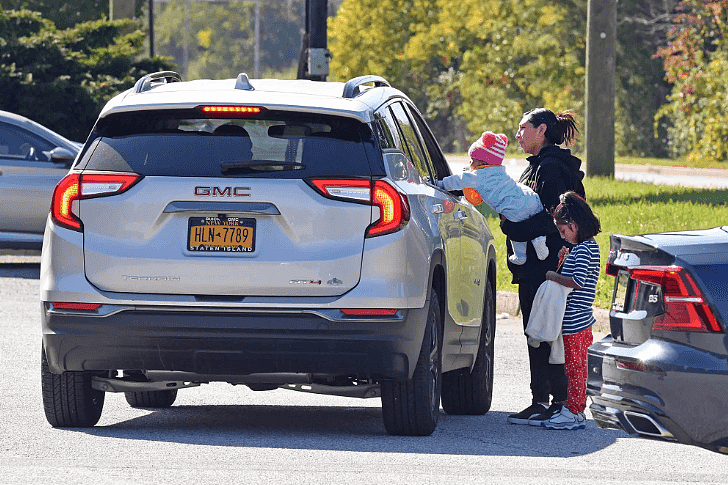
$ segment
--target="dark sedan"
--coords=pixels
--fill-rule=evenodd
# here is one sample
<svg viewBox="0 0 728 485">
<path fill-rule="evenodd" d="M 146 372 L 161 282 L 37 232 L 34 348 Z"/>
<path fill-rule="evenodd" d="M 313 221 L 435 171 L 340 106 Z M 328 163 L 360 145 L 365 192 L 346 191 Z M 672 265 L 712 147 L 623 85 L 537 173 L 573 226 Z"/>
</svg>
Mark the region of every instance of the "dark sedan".
<svg viewBox="0 0 728 485">
<path fill-rule="evenodd" d="M 611 334 L 590 347 L 588 355 L 588 392 L 592 401 L 590 410 L 598 426 L 622 429 L 631 435 L 677 441 L 728 454 L 728 337 L 725 332 L 728 313 L 728 225 L 714 229 L 634 236 L 612 235 L 606 273 L 615 278 L 610 319 Z"/>
</svg>

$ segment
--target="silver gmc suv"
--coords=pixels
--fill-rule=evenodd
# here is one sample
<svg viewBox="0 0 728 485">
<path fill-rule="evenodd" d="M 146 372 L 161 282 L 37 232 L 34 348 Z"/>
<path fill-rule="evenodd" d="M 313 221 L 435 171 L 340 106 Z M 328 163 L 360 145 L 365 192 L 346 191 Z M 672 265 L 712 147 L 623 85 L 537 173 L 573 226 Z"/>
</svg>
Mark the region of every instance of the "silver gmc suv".
<svg viewBox="0 0 728 485">
<path fill-rule="evenodd" d="M 381 396 L 384 423 L 389 434 L 428 435 L 435 431 L 440 405 L 449 414 L 484 414 L 489 410 L 492 394 L 495 323 L 495 249 L 486 219 L 459 194 L 443 192 L 432 183 L 451 173 L 435 138 L 411 101 L 379 76 L 362 76 L 344 83 L 295 80 L 232 79 L 183 82 L 175 72 L 160 72 L 140 78 L 133 88 L 108 101 L 68 175 L 56 186 L 43 242 L 40 290 L 43 335 L 42 390 L 46 418 L 55 427 L 88 427 L 98 423 L 106 392 L 123 392 L 130 406 L 149 408 L 172 406 L 178 389 L 218 381 L 245 385 L 256 391 L 286 389 L 363 398 Z"/>
</svg>

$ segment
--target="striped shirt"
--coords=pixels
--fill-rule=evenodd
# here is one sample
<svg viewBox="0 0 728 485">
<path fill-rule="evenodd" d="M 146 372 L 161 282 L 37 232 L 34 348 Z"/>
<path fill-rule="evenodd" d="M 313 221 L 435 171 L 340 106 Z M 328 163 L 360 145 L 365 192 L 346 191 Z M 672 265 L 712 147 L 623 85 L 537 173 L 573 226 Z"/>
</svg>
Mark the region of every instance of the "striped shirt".
<svg viewBox="0 0 728 485">
<path fill-rule="evenodd" d="M 565 261 L 561 270 L 561 275 L 572 278 L 581 288 L 572 291 L 567 298 L 562 330 L 563 335 L 575 334 L 588 328 L 595 323 L 592 307 L 595 298 L 596 286 L 600 269 L 600 254 L 598 244 L 592 239 L 580 243 L 573 247 Z"/>
</svg>

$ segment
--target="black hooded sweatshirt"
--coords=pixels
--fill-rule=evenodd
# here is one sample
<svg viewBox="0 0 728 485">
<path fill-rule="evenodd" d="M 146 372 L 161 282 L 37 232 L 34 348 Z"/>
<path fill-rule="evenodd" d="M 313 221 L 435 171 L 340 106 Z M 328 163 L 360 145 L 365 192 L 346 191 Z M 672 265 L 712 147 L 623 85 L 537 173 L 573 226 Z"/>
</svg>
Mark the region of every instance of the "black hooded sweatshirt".
<svg viewBox="0 0 728 485">
<path fill-rule="evenodd" d="M 538 155 L 527 157 L 529 164 L 518 181 L 533 189 L 539 196 L 547 212 L 552 213 L 558 204 L 560 195 L 568 191 L 573 191 L 586 199 L 583 183 L 584 172 L 580 170 L 581 160 L 571 154 L 570 150 L 553 145 L 542 148 Z M 569 244 L 562 240 L 554 224 L 554 231 L 547 236 L 547 244 L 550 251 L 549 258 L 539 261 L 531 244 L 527 248 L 527 262 L 523 265 L 514 265 L 507 260 L 508 266 L 513 275 L 513 283 L 519 283 L 519 280 L 545 277 L 545 273 L 550 270 L 555 271 L 558 266 L 558 253 L 561 247 Z M 501 228 L 505 234 L 509 234 L 510 221 L 501 219 Z M 512 254 L 512 248 L 508 237 L 507 248 L 508 255 Z"/>
</svg>

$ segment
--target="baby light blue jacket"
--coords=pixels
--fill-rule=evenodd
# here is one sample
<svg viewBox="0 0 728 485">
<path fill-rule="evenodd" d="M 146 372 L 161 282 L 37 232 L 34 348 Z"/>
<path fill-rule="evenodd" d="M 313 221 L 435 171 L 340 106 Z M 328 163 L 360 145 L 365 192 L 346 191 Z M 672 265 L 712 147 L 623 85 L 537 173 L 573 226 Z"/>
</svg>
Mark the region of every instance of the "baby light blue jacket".
<svg viewBox="0 0 728 485">
<path fill-rule="evenodd" d="M 525 185 L 517 182 L 508 175 L 503 166 L 489 166 L 472 171 L 449 176 L 440 181 L 436 181 L 436 185 L 445 190 L 461 190 L 465 188 L 471 188 L 477 190 L 483 200 L 494 210 L 512 222 L 520 222 L 542 211 L 543 207 L 539 196 L 531 189 Z"/>
</svg>

